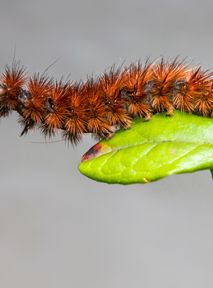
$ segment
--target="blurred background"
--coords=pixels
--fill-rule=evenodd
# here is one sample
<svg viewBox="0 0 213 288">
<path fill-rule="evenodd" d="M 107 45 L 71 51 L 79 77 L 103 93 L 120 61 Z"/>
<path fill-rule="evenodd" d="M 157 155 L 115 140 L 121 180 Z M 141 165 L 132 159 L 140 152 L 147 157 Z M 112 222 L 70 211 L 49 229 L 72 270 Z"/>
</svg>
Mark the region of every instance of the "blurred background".
<svg viewBox="0 0 213 288">
<path fill-rule="evenodd" d="M 78 172 L 77 167 L 82 154 L 95 142 L 88 136 L 75 149 L 62 141 L 47 143 L 37 130 L 20 139 L 21 129 L 17 122 L 17 116 L 14 112 L 11 117 L 0 120 L 0 287 L 9 288 L 44 288 L 68 287 L 85 288 L 144 287 L 148 288 L 161 287 L 166 288 L 213 287 L 213 227 L 213 186 L 209 171 L 204 171 L 192 174 L 173 176 L 151 184 L 123 186 L 98 183 L 86 178 Z M 11 63 L 14 55 L 26 66 L 29 75 L 38 72 L 43 72 L 53 61 L 58 60 L 48 71 L 49 76 L 59 79 L 63 76 L 75 80 L 86 79 L 87 75 L 98 75 L 113 64 L 129 63 L 139 59 L 144 60 L 150 56 L 152 60 L 160 56 L 169 57 L 187 57 L 193 63 L 201 65 L 206 69 L 213 69 L 212 50 L 213 43 L 212 30 L 212 1 L 198 0 L 180 1 L 98 0 L 62 0 L 58 1 L 44 0 L 1 0 L 0 19 L 0 54 L 1 72 L 5 65 Z"/>
</svg>

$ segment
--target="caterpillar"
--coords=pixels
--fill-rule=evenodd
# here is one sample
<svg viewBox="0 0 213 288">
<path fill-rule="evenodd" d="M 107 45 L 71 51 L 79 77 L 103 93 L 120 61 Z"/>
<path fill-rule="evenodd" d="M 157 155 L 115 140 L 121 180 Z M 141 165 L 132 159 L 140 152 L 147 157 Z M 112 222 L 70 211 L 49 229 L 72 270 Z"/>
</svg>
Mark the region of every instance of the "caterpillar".
<svg viewBox="0 0 213 288">
<path fill-rule="evenodd" d="M 64 138 L 73 144 L 77 144 L 81 140 L 83 133 L 92 133 L 95 137 L 102 138 L 109 137 L 119 128 L 129 129 L 135 116 L 149 121 L 154 113 L 166 112 L 167 116 L 172 116 L 174 109 L 208 117 L 213 117 L 213 73 L 198 67 L 190 68 L 184 61 L 180 61 L 176 58 L 171 61 L 162 58 L 156 62 L 147 61 L 143 64 L 140 62 L 124 67 L 117 68 L 113 67 L 108 71 L 97 77 L 90 77 L 85 81 L 80 81 L 76 83 L 59 81 L 55 81 L 43 74 L 36 74 L 31 77 L 27 77 L 25 68 L 15 61 L 11 66 L 6 66 L 5 70 L 0 78 L 0 117 L 8 116 L 13 110 L 19 114 L 19 120 L 23 128 L 21 135 L 25 134 L 34 127 L 38 127 L 45 136 L 53 136 L 60 129 Z"/>
</svg>

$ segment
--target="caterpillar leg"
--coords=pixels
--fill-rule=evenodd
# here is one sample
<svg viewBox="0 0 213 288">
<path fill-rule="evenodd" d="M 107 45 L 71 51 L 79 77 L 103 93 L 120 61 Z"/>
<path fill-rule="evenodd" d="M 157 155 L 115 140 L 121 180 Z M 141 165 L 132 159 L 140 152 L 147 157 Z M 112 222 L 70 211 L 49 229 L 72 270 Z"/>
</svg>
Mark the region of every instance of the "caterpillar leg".
<svg viewBox="0 0 213 288">
<path fill-rule="evenodd" d="M 169 105 L 167 109 L 166 114 L 168 116 L 173 116 L 174 112 L 174 109 L 172 105 Z"/>
</svg>

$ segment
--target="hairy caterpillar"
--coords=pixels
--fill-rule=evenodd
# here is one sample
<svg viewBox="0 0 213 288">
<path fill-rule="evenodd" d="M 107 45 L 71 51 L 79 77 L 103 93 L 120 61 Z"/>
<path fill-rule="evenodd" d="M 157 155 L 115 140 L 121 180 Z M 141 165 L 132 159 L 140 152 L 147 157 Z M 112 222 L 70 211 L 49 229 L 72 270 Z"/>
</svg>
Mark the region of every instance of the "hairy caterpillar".
<svg viewBox="0 0 213 288">
<path fill-rule="evenodd" d="M 57 130 L 62 130 L 64 138 L 75 144 L 79 141 L 84 133 L 90 133 L 101 138 L 110 136 L 116 129 L 123 128 L 128 129 L 131 125 L 132 119 L 136 117 L 144 118 L 149 121 L 153 114 L 165 111 L 171 117 L 174 109 L 209 117 L 213 117 L 213 80 L 211 72 L 202 70 L 201 67 L 195 68 L 189 68 L 187 64 L 183 61 L 176 59 L 169 61 L 162 59 L 157 62 L 153 62 L 146 61 L 144 65 L 139 62 L 126 67 L 117 69 L 113 68 L 96 78 L 92 77 L 86 81 L 72 84 L 68 82 L 54 81 L 46 76 L 37 74 L 32 77 L 27 77 L 25 73 L 25 69 L 17 63 L 13 63 L 12 67 L 6 66 L 5 71 L 0 78 L 0 117 L 7 116 L 12 110 L 17 111 L 20 116 L 20 121 L 24 127 L 21 135 L 25 134 L 35 126 L 39 127 L 44 135 L 53 136 Z"/>
</svg>

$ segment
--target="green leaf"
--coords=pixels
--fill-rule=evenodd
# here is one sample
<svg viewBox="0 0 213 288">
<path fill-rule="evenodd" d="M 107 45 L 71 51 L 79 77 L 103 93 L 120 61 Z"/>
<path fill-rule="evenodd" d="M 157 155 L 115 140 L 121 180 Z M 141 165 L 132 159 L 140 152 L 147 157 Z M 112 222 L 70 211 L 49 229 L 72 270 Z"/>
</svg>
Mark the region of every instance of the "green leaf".
<svg viewBox="0 0 213 288">
<path fill-rule="evenodd" d="M 212 179 L 213 177 L 213 169 L 210 169 L 211 175 L 212 173 Z"/>
<path fill-rule="evenodd" d="M 193 115 L 178 111 L 175 111 L 174 116 L 168 117 L 163 113 L 154 115 L 150 121 L 145 121 L 138 119 L 134 121 L 131 128 L 127 130 L 122 129 L 116 132 L 114 136 L 110 139 L 101 141 L 95 145 L 82 157 L 82 161 L 79 166 L 79 171 L 88 177 L 98 181 L 110 183 L 130 184 L 133 183 L 145 183 L 157 180 L 170 175 L 182 173 L 193 172 L 198 170 L 209 169 L 213 172 L 213 119 L 201 116 Z"/>
</svg>

